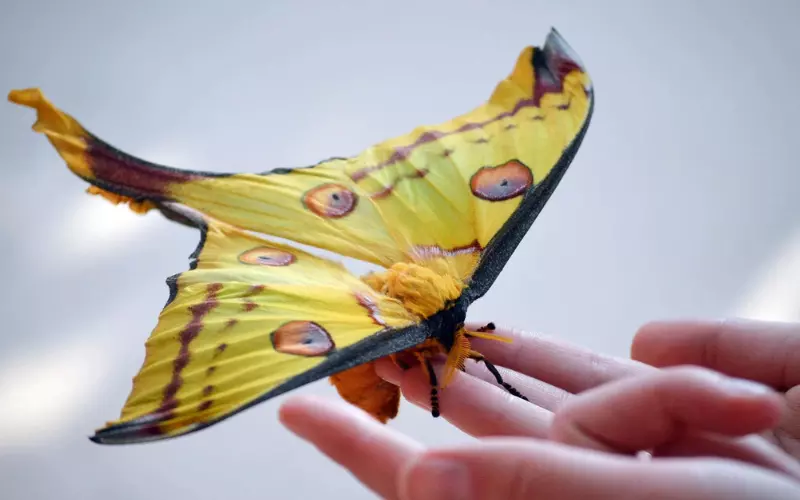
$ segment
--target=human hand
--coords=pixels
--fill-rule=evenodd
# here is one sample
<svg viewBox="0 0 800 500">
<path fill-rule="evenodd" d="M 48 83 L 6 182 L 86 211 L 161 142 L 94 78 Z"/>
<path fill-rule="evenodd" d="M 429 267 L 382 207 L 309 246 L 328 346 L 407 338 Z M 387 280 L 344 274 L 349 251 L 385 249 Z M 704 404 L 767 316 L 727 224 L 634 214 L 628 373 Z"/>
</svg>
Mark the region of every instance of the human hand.
<svg viewBox="0 0 800 500">
<path fill-rule="evenodd" d="M 800 324 L 734 320 L 725 320 L 716 322 L 661 322 L 648 324 L 637 333 L 631 349 L 632 358 L 659 368 L 683 365 L 693 365 L 705 367 L 727 375 L 755 381 L 765 384 L 782 393 L 786 409 L 780 425 L 762 434 L 767 440 L 796 460 L 800 460 Z"/>
<path fill-rule="evenodd" d="M 637 384 L 644 376 L 658 372 L 653 366 L 696 365 L 722 372 L 730 376 L 756 380 L 778 390 L 800 384 L 800 326 L 761 322 L 723 321 L 719 322 L 663 322 L 647 324 L 636 333 L 632 348 L 633 361 L 600 354 L 555 338 L 513 330 L 496 330 L 496 334 L 513 339 L 512 343 L 473 339 L 473 346 L 499 367 L 503 378 L 528 398 L 530 403 L 510 395 L 494 383 L 494 378 L 480 365 L 468 364 L 468 376 L 461 374 L 439 395 L 443 417 L 465 432 L 477 437 L 502 436 L 523 436 L 568 441 L 563 431 L 570 425 L 584 426 L 583 420 L 594 421 L 596 417 L 590 410 L 598 399 L 608 397 L 608 391 L 617 390 L 627 394 L 646 390 Z M 775 469 L 799 477 L 800 397 L 796 389 L 785 394 L 785 414 L 779 425 L 764 431 L 761 437 L 754 435 L 733 439 L 712 432 L 682 433 L 665 433 L 651 449 L 655 456 L 698 455 L 732 458 Z M 404 372 L 387 359 L 377 366 L 382 378 L 401 386 L 405 398 L 421 407 L 429 408 L 429 383 L 419 366 Z M 701 386 L 699 371 L 669 380 L 676 392 L 687 391 L 686 398 Z M 699 399 L 697 409 L 703 414 L 713 411 L 710 400 Z M 616 389 L 605 388 L 604 383 L 632 379 Z M 617 448 L 618 452 L 629 453 L 645 449 Z M 621 421 L 616 408 L 610 421 Z M 620 431 L 629 432 L 639 426 L 623 427 Z M 581 394 L 581 402 L 576 401 L 575 394 Z M 742 418 L 734 412 L 732 419 Z M 475 330 L 480 325 L 467 325 Z"/>
<path fill-rule="evenodd" d="M 604 386 L 608 397 L 574 397 L 584 411 L 602 416 L 594 426 L 562 426 L 562 430 L 577 429 L 577 433 L 564 432 L 561 437 L 577 446 L 524 437 L 489 437 L 467 445 L 431 450 L 348 404 L 319 398 L 295 397 L 281 407 L 281 420 L 290 430 L 315 445 L 319 450 L 351 472 L 361 482 L 382 498 L 403 500 L 542 499 L 552 500 L 615 499 L 702 499 L 737 500 L 769 498 L 773 500 L 800 498 L 800 484 L 777 472 L 736 461 L 713 458 L 657 458 L 647 461 L 632 456 L 594 450 L 611 442 L 615 448 L 654 447 L 665 433 L 676 431 L 676 422 L 682 422 L 685 431 L 710 430 L 734 436 L 758 431 L 777 422 L 781 408 L 780 398 L 764 389 L 701 370 L 669 369 L 644 376 L 636 391 L 623 391 L 632 379 L 611 382 Z M 652 404 L 655 398 L 663 398 L 671 404 Z M 694 391 L 683 391 L 683 384 L 694 384 Z M 699 402 L 712 413 L 704 414 L 698 407 Z M 584 413 L 576 412 L 574 416 L 585 417 Z M 716 421 L 728 422 L 716 427 Z M 736 413 L 743 415 L 737 422 Z"/>
<path fill-rule="evenodd" d="M 638 363 L 601 356 L 555 340 L 506 331 L 515 338 L 513 348 L 491 341 L 477 348 L 497 363 L 549 382 L 538 381 L 522 374 L 505 371 L 503 376 L 528 396 L 533 405 L 518 399 L 476 378 L 460 375 L 442 394 L 443 415 L 462 429 L 477 436 L 514 435 L 540 437 L 615 453 L 629 453 L 641 449 L 654 449 L 656 456 L 692 453 L 732 457 L 796 475 L 798 465 L 760 437 L 731 438 L 777 426 L 783 401 L 770 391 L 750 394 L 705 371 L 684 369 L 659 371 Z M 318 403 L 299 400 L 286 405 L 281 415 L 287 426 L 313 442 L 381 495 L 395 499 L 395 484 L 433 485 L 413 471 L 436 470 L 423 465 L 430 459 L 445 455 L 477 468 L 471 488 L 476 497 L 505 495 L 509 486 L 519 493 L 531 487 L 546 498 L 569 498 L 568 489 L 579 497 L 590 490 L 597 494 L 604 485 L 609 493 L 636 492 L 687 494 L 689 499 L 712 493 L 711 486 L 723 497 L 739 492 L 749 499 L 743 480 L 749 478 L 765 487 L 785 479 L 764 478 L 765 469 L 730 470 L 743 465 L 715 460 L 638 461 L 628 456 L 599 455 L 527 439 L 482 442 L 477 449 L 425 452 L 423 448 L 362 416 L 353 408 L 328 407 L 320 413 Z M 387 379 L 399 382 L 407 398 L 420 405 L 427 406 L 428 387 L 421 373 L 393 371 L 393 365 L 382 365 L 381 371 Z M 665 329 L 663 324 L 647 327 L 637 336 L 634 351 L 653 352 L 648 346 L 660 346 L 664 334 L 647 333 Z M 709 479 L 701 482 L 691 480 L 700 469 L 712 477 L 732 473 L 736 478 L 722 483 Z M 548 485 L 565 494 L 546 493 Z M 567 480 L 577 467 L 582 473 Z M 765 490 L 757 490 L 756 497 L 763 498 Z M 558 409 L 555 418 L 549 410 Z M 596 389 L 590 388 L 613 381 Z"/>
</svg>

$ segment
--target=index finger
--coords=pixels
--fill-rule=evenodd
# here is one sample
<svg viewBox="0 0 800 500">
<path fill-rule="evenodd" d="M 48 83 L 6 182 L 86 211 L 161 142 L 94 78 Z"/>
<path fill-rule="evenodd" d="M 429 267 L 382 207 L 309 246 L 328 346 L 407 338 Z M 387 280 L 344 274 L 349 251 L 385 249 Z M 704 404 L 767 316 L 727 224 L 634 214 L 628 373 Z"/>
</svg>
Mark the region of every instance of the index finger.
<svg viewBox="0 0 800 500">
<path fill-rule="evenodd" d="M 643 326 L 636 335 L 631 350 L 632 358 L 657 367 L 663 367 L 689 364 L 701 366 L 733 376 L 757 381 L 781 390 L 800 384 L 800 324 L 737 320 L 725 320 L 713 322 L 684 321 L 680 322 L 655 322 Z"/>
<path fill-rule="evenodd" d="M 470 339 L 472 346 L 492 363 L 532 377 L 551 385 L 575 394 L 608 382 L 629 376 L 649 373 L 653 368 L 640 362 L 605 355 L 550 336 L 513 329 L 498 328 L 492 332 L 500 337 L 511 338 L 511 343 L 478 338 Z M 483 325 L 476 323 L 466 323 L 467 329 L 476 330 Z"/>
<path fill-rule="evenodd" d="M 391 500 L 396 498 L 397 475 L 403 465 L 425 449 L 422 445 L 382 424 L 359 409 L 347 403 L 306 396 L 296 396 L 283 404 L 280 410 L 280 420 L 289 430 L 314 445 L 323 453 L 348 470 L 360 481 L 383 498 Z"/>
</svg>

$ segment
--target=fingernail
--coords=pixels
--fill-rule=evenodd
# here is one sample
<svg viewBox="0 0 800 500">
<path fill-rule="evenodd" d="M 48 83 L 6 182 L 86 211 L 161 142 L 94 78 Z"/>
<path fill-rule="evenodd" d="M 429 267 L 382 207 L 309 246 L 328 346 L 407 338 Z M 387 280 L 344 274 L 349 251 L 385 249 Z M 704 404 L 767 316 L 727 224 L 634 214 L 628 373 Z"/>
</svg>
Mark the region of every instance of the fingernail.
<svg viewBox="0 0 800 500">
<path fill-rule="evenodd" d="M 422 458 L 412 465 L 404 476 L 401 486 L 400 497 L 404 500 L 469 500 L 473 498 L 470 483 L 469 473 L 466 467 L 458 462 L 435 458 Z"/>
<path fill-rule="evenodd" d="M 745 379 L 737 378 L 725 378 L 723 382 L 724 388 L 727 392 L 737 395 L 748 396 L 759 396 L 769 394 L 774 392 L 771 388 L 760 383 Z"/>
</svg>

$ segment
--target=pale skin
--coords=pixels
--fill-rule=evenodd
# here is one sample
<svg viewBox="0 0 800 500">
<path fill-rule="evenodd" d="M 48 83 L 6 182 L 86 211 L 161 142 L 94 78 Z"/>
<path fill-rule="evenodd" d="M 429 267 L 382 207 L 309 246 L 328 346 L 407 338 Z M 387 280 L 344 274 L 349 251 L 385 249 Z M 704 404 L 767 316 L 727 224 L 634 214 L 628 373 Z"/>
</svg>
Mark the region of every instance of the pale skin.
<svg viewBox="0 0 800 500">
<path fill-rule="evenodd" d="M 452 448 L 428 448 L 340 401 L 305 397 L 293 397 L 281 407 L 281 420 L 286 427 L 334 460 L 380 497 L 401 500 L 545 499 L 558 500 L 594 498 L 635 499 L 800 499 L 800 324 L 727 321 L 719 322 L 663 322 L 646 325 L 635 335 L 630 360 L 605 356 L 551 337 L 501 329 L 496 333 L 513 338 L 513 344 L 475 339 L 474 346 L 500 368 L 503 377 L 531 400 L 516 399 L 497 386 L 484 367 L 470 363 L 440 395 L 442 418 L 479 440 Z M 429 409 L 430 386 L 419 367 L 403 371 L 388 361 L 379 365 L 381 377 L 401 387 L 406 400 Z M 652 451 L 652 459 L 642 459 L 639 450 Z"/>
</svg>

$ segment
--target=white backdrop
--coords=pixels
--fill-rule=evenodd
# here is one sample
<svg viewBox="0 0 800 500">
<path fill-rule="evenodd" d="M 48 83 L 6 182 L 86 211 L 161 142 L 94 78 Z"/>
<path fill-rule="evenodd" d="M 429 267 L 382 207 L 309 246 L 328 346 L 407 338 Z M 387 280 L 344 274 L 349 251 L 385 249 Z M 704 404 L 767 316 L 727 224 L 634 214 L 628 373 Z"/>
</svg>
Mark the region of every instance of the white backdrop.
<svg viewBox="0 0 800 500">
<path fill-rule="evenodd" d="M 0 90 L 40 85 L 52 100 L 114 145 L 153 161 L 201 170 L 251 171 L 308 164 L 332 155 L 348 155 L 421 124 L 441 122 L 479 105 L 510 69 L 523 46 L 542 43 L 551 25 L 557 27 L 585 62 L 596 83 L 597 107 L 586 141 L 560 187 L 490 293 L 473 308 L 471 318 L 554 333 L 608 353 L 625 355 L 637 326 L 650 319 L 738 315 L 800 320 L 800 175 L 794 159 L 800 96 L 797 91 L 800 4 L 792 1 L 545 1 L 263 2 L 252 0 L 209 2 L 4 0 L 0 6 Z M 143 345 L 168 294 L 164 278 L 186 268 L 198 235 L 153 213 L 143 217 L 84 194 L 84 183 L 72 175 L 44 138 L 31 132 L 33 112 L 5 103 L 0 114 L 0 232 L 3 328 L 0 332 L 0 486 L 6 499 L 160 499 L 372 498 L 359 484 L 277 424 L 275 400 L 197 435 L 159 444 L 113 448 L 96 446 L 86 439 L 95 427 L 116 416 L 144 355 Z M 392 425 L 430 444 L 454 443 L 469 438 L 406 403 Z M 336 397 L 324 380 L 299 391 Z"/>
</svg>

